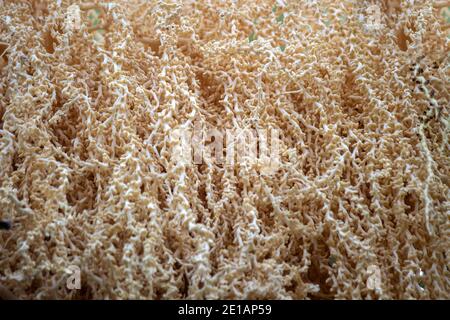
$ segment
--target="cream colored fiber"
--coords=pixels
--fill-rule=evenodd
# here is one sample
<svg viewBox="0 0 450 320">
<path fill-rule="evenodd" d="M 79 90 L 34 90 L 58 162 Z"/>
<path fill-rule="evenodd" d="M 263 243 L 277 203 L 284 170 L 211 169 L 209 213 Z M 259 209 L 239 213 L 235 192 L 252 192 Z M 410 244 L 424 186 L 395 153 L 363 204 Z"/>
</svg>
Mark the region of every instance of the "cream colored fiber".
<svg viewBox="0 0 450 320">
<path fill-rule="evenodd" d="M 0 286 L 19 298 L 48 299 L 138 298 L 143 299 L 268 299 L 450 299 L 449 248 L 450 176 L 449 139 L 449 29 L 439 10 L 447 3 L 431 1 L 260 1 L 102 1 L 86 3 L 64 0 L 0 1 L 0 219 L 12 221 L 12 229 L 0 232 Z M 170 134 L 176 128 L 198 120 L 220 129 L 235 127 L 276 128 L 281 132 L 281 166 L 273 175 L 260 174 L 258 168 L 238 163 L 230 170 L 207 159 L 202 165 L 172 161 L 177 145 Z M 65 284 L 73 266 L 80 268 L 81 290 L 70 290 Z M 380 8 L 378 15 L 367 8 Z"/>
</svg>

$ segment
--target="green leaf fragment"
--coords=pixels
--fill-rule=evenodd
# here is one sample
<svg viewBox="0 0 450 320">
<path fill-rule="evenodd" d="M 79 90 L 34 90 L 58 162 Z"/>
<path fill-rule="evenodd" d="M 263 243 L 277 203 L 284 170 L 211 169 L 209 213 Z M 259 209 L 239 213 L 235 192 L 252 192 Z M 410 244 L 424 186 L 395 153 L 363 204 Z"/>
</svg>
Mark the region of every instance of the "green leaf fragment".
<svg viewBox="0 0 450 320">
<path fill-rule="evenodd" d="M 284 52 L 286 47 L 285 45 L 280 45 L 279 47 L 282 52 Z"/>
<path fill-rule="evenodd" d="M 336 258 L 334 255 L 330 255 L 329 259 L 328 260 L 328 265 L 331 267 L 335 264 L 337 259 Z"/>
<path fill-rule="evenodd" d="M 423 290 L 425 287 L 425 285 L 423 281 L 421 279 L 418 283 L 418 284 Z"/>
<path fill-rule="evenodd" d="M 279 23 L 283 23 L 284 21 L 284 15 L 282 12 L 278 17 L 277 15 L 276 21 Z"/>
<path fill-rule="evenodd" d="M 253 32 L 249 35 L 248 40 L 250 42 L 251 42 L 255 40 L 256 40 L 256 36 L 255 32 Z"/>
<path fill-rule="evenodd" d="M 272 12 L 275 13 L 277 11 L 277 7 L 275 4 L 272 8 Z"/>
</svg>

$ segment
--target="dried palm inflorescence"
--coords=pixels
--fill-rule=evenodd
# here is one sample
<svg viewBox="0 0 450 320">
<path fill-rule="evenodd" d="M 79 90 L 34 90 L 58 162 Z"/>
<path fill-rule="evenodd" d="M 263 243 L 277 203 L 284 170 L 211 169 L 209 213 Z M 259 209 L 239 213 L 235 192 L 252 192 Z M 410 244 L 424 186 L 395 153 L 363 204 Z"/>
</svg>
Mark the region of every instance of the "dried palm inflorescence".
<svg viewBox="0 0 450 320">
<path fill-rule="evenodd" d="M 20 298 L 341 298 L 450 298 L 449 269 L 449 141 L 448 28 L 438 13 L 444 2 L 422 1 L 202 1 L 164 2 L 139 0 L 81 3 L 66 0 L 0 1 L 0 220 L 11 221 L 12 229 L 0 231 L 0 283 L 3 289 Z M 170 160 L 178 145 L 169 134 L 178 126 L 189 126 L 196 118 L 219 129 L 232 127 L 277 128 L 281 133 L 281 165 L 273 175 L 261 175 L 257 168 L 236 163 L 231 169 L 206 159 L 202 165 Z M 71 266 L 80 267 L 81 290 L 71 290 L 65 285 Z"/>
</svg>

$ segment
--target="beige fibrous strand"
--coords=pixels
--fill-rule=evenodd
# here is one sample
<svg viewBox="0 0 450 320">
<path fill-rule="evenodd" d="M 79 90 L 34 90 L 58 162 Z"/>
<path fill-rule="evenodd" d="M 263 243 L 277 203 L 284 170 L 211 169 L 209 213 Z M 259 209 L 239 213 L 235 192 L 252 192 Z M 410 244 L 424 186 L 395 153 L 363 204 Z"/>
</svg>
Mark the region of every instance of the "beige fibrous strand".
<svg viewBox="0 0 450 320">
<path fill-rule="evenodd" d="M 143 1 L 0 0 L 0 219 L 8 228 L 0 231 L 0 299 L 449 299 L 450 171 L 449 144 L 449 30 L 442 12 L 449 1 L 266 1 Z M 173 158 L 184 151 L 172 133 L 178 129 L 192 129 L 197 122 L 201 132 L 211 128 L 223 132 L 229 129 L 275 130 L 280 133 L 278 166 L 271 172 L 263 172 L 260 165 L 237 161 L 225 166 L 206 156 L 201 163 Z M 80 290 L 66 284 L 74 269 L 80 272 Z"/>
<path fill-rule="evenodd" d="M 450 1 L 437 1 L 432 5 L 436 8 L 445 8 L 450 7 Z"/>
</svg>

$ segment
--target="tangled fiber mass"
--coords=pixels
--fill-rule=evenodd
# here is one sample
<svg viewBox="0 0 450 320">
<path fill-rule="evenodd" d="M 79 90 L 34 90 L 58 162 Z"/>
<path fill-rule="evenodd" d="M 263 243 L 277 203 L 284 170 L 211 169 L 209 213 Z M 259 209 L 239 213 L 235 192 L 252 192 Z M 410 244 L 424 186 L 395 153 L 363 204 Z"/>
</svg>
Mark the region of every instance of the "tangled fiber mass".
<svg viewBox="0 0 450 320">
<path fill-rule="evenodd" d="M 449 254 L 449 37 L 436 1 L 265 1 L 123 1 L 97 2 L 0 0 L 0 220 L 12 222 L 10 230 L 0 230 L 0 288 L 19 298 L 50 299 L 219 299 L 450 299 Z M 281 134 L 280 165 L 275 173 L 264 175 L 255 167 L 237 162 L 232 166 L 220 165 L 206 158 L 201 164 L 172 160 L 180 145 L 169 133 L 180 127 L 189 127 L 197 119 L 215 128 L 277 128 Z M 81 290 L 71 290 L 65 283 L 74 265 L 81 271 Z"/>
</svg>

